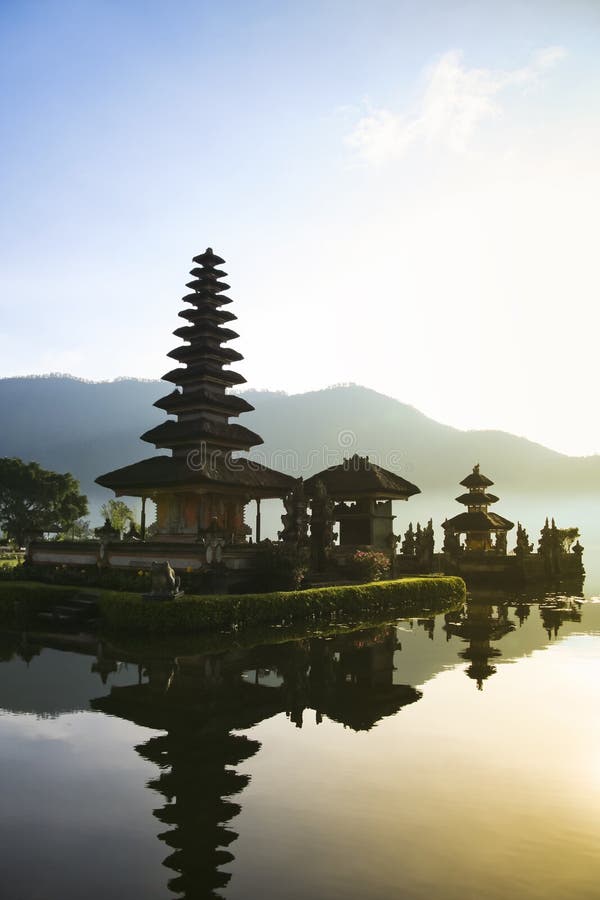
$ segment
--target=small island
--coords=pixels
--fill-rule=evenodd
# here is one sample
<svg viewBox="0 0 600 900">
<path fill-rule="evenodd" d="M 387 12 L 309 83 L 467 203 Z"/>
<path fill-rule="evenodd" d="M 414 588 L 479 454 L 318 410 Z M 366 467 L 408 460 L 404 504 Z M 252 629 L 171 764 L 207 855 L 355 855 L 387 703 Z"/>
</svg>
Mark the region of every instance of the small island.
<svg viewBox="0 0 600 900">
<path fill-rule="evenodd" d="M 239 335 L 230 327 L 234 321 L 222 258 L 209 249 L 195 257 L 179 317 L 185 321 L 173 334 L 184 342 L 167 355 L 178 364 L 162 377 L 173 389 L 153 404 L 170 416 L 140 437 L 160 452 L 97 477 L 97 483 L 113 492 L 115 498 L 132 497 L 141 501 L 141 526 L 124 533 L 107 520 L 92 539 L 49 541 L 30 534 L 26 546 L 26 568 L 32 579 L 52 568 L 71 573 L 65 580 L 72 584 L 79 572 L 91 586 L 122 587 L 140 599 L 179 602 L 185 597 L 219 596 L 222 614 L 225 598 L 278 596 L 287 590 L 290 616 L 304 609 L 312 617 L 325 599 L 309 599 L 309 591 L 329 591 L 376 582 L 389 587 L 410 578 L 415 590 L 419 578 L 426 579 L 431 597 L 444 583 L 453 597 L 459 579 L 522 582 L 583 577 L 582 552 L 577 529 L 563 529 L 545 522 L 537 552 L 519 523 L 514 551 L 508 552 L 507 537 L 515 523 L 488 509 L 499 500 L 489 489 L 493 483 L 476 465 L 461 484 L 467 491 L 456 498 L 467 510 L 443 522 L 444 543 L 436 554 L 434 521 L 408 527 L 403 536 L 395 534 L 392 502 L 409 500 L 420 487 L 357 453 L 305 480 L 269 467 L 246 454 L 263 443 L 262 437 L 236 420 L 254 407 L 231 391 L 246 380 L 229 366 L 243 360 L 241 354 L 226 345 Z M 261 500 L 282 501 L 282 527 L 274 541 L 261 535 Z M 390 597 L 362 594 L 364 611 L 392 603 Z M 273 621 L 273 606 L 262 599 L 263 611 L 250 618 Z M 238 612 L 214 620 L 239 624 L 240 599 L 232 601 Z M 151 528 L 147 524 L 147 504 L 154 503 L 157 514 Z M 361 607 L 346 597 L 345 603 L 353 613 Z M 117 622 L 113 597 L 106 605 Z M 255 511 L 252 523 L 247 520 L 250 506 Z M 330 608 L 340 610 L 340 595 Z M 203 615 L 195 623 L 213 621 Z"/>
</svg>

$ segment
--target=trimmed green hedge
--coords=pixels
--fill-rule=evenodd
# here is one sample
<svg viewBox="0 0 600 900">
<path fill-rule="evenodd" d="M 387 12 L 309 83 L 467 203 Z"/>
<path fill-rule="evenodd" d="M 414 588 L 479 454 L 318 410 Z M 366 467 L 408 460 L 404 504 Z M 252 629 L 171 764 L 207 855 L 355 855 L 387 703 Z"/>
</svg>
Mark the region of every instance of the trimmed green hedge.
<svg viewBox="0 0 600 900">
<path fill-rule="evenodd" d="M 420 615 L 444 611 L 464 600 L 466 591 L 462 578 L 452 577 L 418 577 L 356 585 L 323 587 L 303 590 L 262 594 L 200 596 L 188 596 L 172 601 L 143 602 L 141 594 L 103 590 L 92 592 L 98 594 L 103 622 L 108 631 L 163 635 L 249 627 L 264 624 L 286 624 L 306 620 L 331 620 L 337 617 L 366 617 L 393 611 L 401 615 Z M 6 581 L 0 583 L 0 621 L 9 626 L 21 626 L 39 611 L 50 608 L 81 592 L 78 586 Z"/>
<path fill-rule="evenodd" d="M 265 594 L 199 596 L 186 596 L 178 600 L 162 602 L 143 602 L 139 594 L 104 591 L 101 595 L 100 606 L 104 623 L 109 630 L 162 634 L 238 627 L 243 628 L 262 623 L 288 623 L 298 620 L 332 618 L 337 615 L 363 616 L 393 610 L 403 615 L 441 612 L 465 599 L 465 583 L 458 577 L 416 577 L 361 585 L 338 586 Z"/>
</svg>

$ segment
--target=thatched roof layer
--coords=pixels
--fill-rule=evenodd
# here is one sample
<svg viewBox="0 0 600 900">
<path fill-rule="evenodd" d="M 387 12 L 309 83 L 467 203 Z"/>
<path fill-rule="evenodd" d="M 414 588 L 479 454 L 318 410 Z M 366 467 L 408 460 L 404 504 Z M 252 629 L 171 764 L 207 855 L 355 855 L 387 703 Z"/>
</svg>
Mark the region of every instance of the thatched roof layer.
<svg viewBox="0 0 600 900">
<path fill-rule="evenodd" d="M 152 405 L 173 414 L 194 410 L 206 409 L 220 411 L 229 416 L 236 416 L 243 412 L 253 411 L 254 407 L 244 399 L 231 394 L 223 394 L 218 396 L 204 388 L 184 393 L 175 390 L 157 401 Z"/>
<path fill-rule="evenodd" d="M 167 353 L 167 356 L 180 362 L 192 365 L 196 363 L 202 364 L 205 360 L 222 365 L 227 365 L 232 363 L 241 361 L 243 357 L 239 352 L 231 348 L 219 346 L 215 339 L 209 340 L 197 339 L 190 345 L 186 345 L 180 346 Z"/>
<path fill-rule="evenodd" d="M 309 478 L 304 485 L 308 496 L 315 491 L 317 481 L 322 481 L 329 496 L 335 500 L 349 500 L 361 497 L 369 497 L 383 499 L 407 499 L 411 496 L 420 493 L 420 488 L 398 475 L 370 461 L 368 457 L 360 457 L 356 455 L 340 464 L 324 470 Z"/>
<path fill-rule="evenodd" d="M 206 419 L 199 418 L 188 421 L 180 421 L 168 420 L 142 434 L 141 439 L 157 446 L 166 448 L 188 444 L 192 447 L 196 444 L 208 443 L 226 448 L 246 449 L 263 443 L 262 438 L 254 432 L 238 424 L 221 423 Z"/>
<path fill-rule="evenodd" d="M 456 498 L 456 501 L 465 505 L 486 505 L 498 502 L 499 498 L 493 494 L 485 492 L 474 491 L 472 492 L 465 493 Z"/>
<path fill-rule="evenodd" d="M 221 382 L 226 385 L 242 384 L 246 382 L 246 379 L 238 373 L 230 370 L 223 370 L 215 363 L 211 364 L 205 363 L 176 368 L 163 375 L 163 380 L 179 385 L 183 385 L 199 381 L 204 378 L 210 378 Z"/>
<path fill-rule="evenodd" d="M 480 467 L 478 463 L 474 467 L 472 472 L 459 483 L 468 488 L 487 487 L 492 485 L 495 483 L 480 472 Z"/>
<path fill-rule="evenodd" d="M 151 494 L 153 489 L 188 489 L 214 487 L 217 492 L 220 487 L 243 488 L 259 496 L 281 497 L 295 485 L 295 479 L 245 458 L 229 459 L 219 457 L 200 468 L 195 468 L 193 458 L 190 465 L 186 459 L 163 456 L 155 456 L 115 470 L 98 477 L 96 483 L 120 493 L 136 496 Z"/>
<path fill-rule="evenodd" d="M 514 523 L 495 513 L 479 511 L 480 512 L 468 512 L 462 513 L 450 519 L 443 523 L 444 529 L 455 533 L 476 532 L 503 531 L 509 531 L 514 527 Z"/>
<path fill-rule="evenodd" d="M 193 262 L 208 268 L 214 268 L 225 263 L 226 261 L 213 252 L 212 248 L 208 247 L 205 252 L 194 257 Z"/>
</svg>

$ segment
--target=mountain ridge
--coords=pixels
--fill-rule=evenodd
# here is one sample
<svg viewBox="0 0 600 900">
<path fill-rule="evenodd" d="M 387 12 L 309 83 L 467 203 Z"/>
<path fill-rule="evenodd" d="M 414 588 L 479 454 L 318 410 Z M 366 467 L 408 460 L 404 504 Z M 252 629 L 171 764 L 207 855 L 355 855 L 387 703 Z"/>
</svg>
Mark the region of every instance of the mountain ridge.
<svg viewBox="0 0 600 900">
<path fill-rule="evenodd" d="M 242 395 L 257 408 L 240 419 L 244 424 L 261 434 L 265 443 L 251 455 L 292 474 L 307 476 L 356 452 L 418 483 L 422 491 L 442 491 L 452 498 L 455 487 L 477 461 L 501 489 L 536 491 L 595 491 L 600 489 L 600 456 L 571 457 L 525 438 L 498 430 L 465 430 L 435 421 L 413 406 L 361 385 L 335 385 L 321 390 L 295 394 L 247 389 Z M 93 483 L 97 475 L 156 454 L 152 446 L 140 441 L 138 436 L 166 417 L 152 405 L 164 392 L 164 384 L 158 380 L 127 378 L 98 382 L 53 373 L 48 376 L 24 376 L 0 379 L 0 455 L 35 459 L 47 468 L 74 473 L 91 499 L 104 500 L 110 493 Z"/>
<path fill-rule="evenodd" d="M 557 456 L 577 460 L 600 458 L 600 454 L 583 454 L 579 455 L 563 453 L 525 436 L 495 428 L 462 428 L 458 426 L 440 422 L 416 407 L 390 395 L 366 386 L 351 382 L 328 385 L 322 388 L 309 391 L 292 393 L 282 390 L 250 388 L 238 390 L 238 394 L 245 397 L 251 396 L 256 399 L 267 398 L 285 398 L 289 399 L 302 398 L 324 395 L 329 392 L 349 389 L 358 392 L 363 392 L 371 397 L 375 396 L 399 405 L 440 428 L 445 428 L 464 434 L 486 434 L 510 437 L 525 442 Z M 161 379 L 143 378 L 135 376 L 120 376 L 110 379 L 94 380 L 66 373 L 56 373 L 34 374 L 22 376 L 0 376 L 0 391 L 4 383 L 11 382 L 63 381 L 86 385 L 104 386 L 128 383 L 150 385 L 156 385 L 159 390 L 165 389 Z"/>
</svg>

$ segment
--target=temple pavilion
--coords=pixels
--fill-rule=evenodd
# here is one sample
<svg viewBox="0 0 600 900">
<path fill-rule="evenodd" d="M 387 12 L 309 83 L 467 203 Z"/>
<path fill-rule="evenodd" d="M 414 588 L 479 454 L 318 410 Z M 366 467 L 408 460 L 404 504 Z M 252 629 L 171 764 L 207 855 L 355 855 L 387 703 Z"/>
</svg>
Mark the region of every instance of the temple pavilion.
<svg viewBox="0 0 600 900">
<path fill-rule="evenodd" d="M 506 554 L 507 532 L 514 527 L 514 523 L 493 512 L 489 512 L 489 506 L 497 502 L 499 498 L 487 490 L 494 482 L 481 473 L 479 464 L 476 464 L 470 474 L 459 483 L 468 490 L 455 499 L 467 507 L 467 511 L 447 520 L 443 524 L 447 540 L 450 535 L 455 535 L 459 541 L 461 534 L 466 534 L 465 549 L 471 551 L 493 551 Z M 492 539 L 494 534 L 496 537 L 495 544 Z"/>
<path fill-rule="evenodd" d="M 260 540 L 260 499 L 281 498 L 289 492 L 296 481 L 291 477 L 234 454 L 264 443 L 259 435 L 234 421 L 241 414 L 254 409 L 247 401 L 229 392 L 232 387 L 244 383 L 246 379 L 228 367 L 244 358 L 240 353 L 224 345 L 239 336 L 229 326 L 237 317 L 226 308 L 233 302 L 225 293 L 230 287 L 223 280 L 226 273 L 219 268 L 225 262 L 209 248 L 193 260 L 197 266 L 191 270 L 192 280 L 186 285 L 191 291 L 182 299 L 189 306 L 178 314 L 185 322 L 173 333 L 185 342 L 167 354 L 179 364 L 162 378 L 174 388 L 154 405 L 171 416 L 144 434 L 141 439 L 155 445 L 157 450 L 169 450 L 171 455 L 156 455 L 98 477 L 97 483 L 114 491 L 116 496 L 134 496 L 142 499 L 142 537 L 145 533 L 145 505 L 148 498 L 157 504 L 157 540 L 193 541 L 209 530 L 221 533 L 229 543 L 244 543 L 251 530 L 244 522 L 244 508 L 249 501 L 257 500 L 256 538 Z"/>
<path fill-rule="evenodd" d="M 335 504 L 333 514 L 334 520 L 339 522 L 339 547 L 372 547 L 390 552 L 394 550 L 396 541 L 393 530 L 392 500 L 405 500 L 421 492 L 419 488 L 402 477 L 371 462 L 368 456 L 362 457 L 356 454 L 341 464 L 326 469 L 316 474 L 305 482 L 306 496 L 315 497 L 319 481 L 325 488 L 328 496 Z"/>
</svg>

